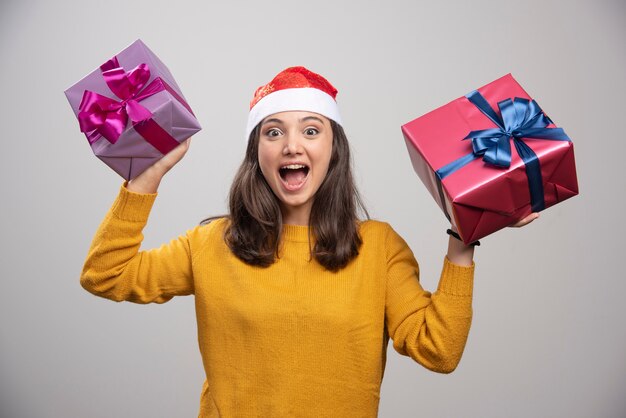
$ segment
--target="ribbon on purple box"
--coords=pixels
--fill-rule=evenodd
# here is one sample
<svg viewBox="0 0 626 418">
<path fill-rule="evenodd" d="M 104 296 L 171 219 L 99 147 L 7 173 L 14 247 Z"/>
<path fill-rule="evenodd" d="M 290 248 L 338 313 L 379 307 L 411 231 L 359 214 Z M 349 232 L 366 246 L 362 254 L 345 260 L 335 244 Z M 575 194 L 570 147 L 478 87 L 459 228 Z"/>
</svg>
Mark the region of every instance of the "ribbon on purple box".
<svg viewBox="0 0 626 418">
<path fill-rule="evenodd" d="M 567 141 L 571 141 L 562 128 L 547 128 L 552 122 L 544 113 L 535 101 L 517 97 L 508 99 L 498 102 L 498 106 L 501 116 L 494 110 L 480 92 L 475 90 L 464 96 L 492 121 L 496 124 L 497 128 L 471 131 L 463 140 L 472 139 L 472 152 L 436 170 L 438 188 L 442 203 L 444 202 L 441 181 L 473 160 L 482 157 L 484 162 L 498 167 L 509 168 L 511 161 L 511 151 L 510 140 L 512 139 L 517 152 L 524 162 L 529 186 L 532 212 L 536 212 L 545 209 L 543 182 L 539 160 L 534 151 L 523 141 L 530 138 Z M 450 219 L 449 215 L 443 203 L 444 213 Z"/>
<path fill-rule="evenodd" d="M 126 127 L 129 119 L 133 122 L 133 127 L 143 138 L 165 156 L 180 143 L 152 119 L 152 113 L 138 102 L 159 92 L 166 90 L 192 114 L 191 108 L 182 97 L 161 78 L 157 77 L 147 85 L 146 84 L 150 77 L 150 70 L 147 64 L 143 63 L 127 72 L 119 64 L 116 56 L 100 67 L 104 79 L 109 89 L 122 101 L 118 101 L 85 89 L 79 108 L 78 118 L 81 132 L 84 132 L 91 144 L 103 137 L 112 144 L 116 143 Z"/>
</svg>

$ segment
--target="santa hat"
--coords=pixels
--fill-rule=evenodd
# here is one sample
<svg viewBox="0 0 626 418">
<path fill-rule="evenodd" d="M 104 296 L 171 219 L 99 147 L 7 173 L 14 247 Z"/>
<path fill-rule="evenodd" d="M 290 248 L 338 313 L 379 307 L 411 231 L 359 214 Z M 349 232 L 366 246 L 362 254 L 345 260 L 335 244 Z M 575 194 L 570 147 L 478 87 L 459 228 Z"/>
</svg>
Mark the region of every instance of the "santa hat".
<svg viewBox="0 0 626 418">
<path fill-rule="evenodd" d="M 340 124 L 341 120 L 335 98 L 338 90 L 329 83 L 325 78 L 303 67 L 299 66 L 288 68 L 282 71 L 271 81 L 267 84 L 259 87 L 256 91 L 250 105 L 246 134 L 247 139 L 255 126 L 268 116 L 282 111 L 306 111 L 320 114 Z"/>
</svg>

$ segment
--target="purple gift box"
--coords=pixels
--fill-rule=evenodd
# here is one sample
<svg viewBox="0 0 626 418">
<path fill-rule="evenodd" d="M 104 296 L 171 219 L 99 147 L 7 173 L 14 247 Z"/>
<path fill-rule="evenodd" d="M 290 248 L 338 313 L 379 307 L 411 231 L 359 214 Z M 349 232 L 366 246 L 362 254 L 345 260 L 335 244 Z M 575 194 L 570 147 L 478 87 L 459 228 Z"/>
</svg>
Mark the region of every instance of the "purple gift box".
<svg viewBox="0 0 626 418">
<path fill-rule="evenodd" d="M 183 141 L 202 129 L 167 67 L 158 58 L 141 40 L 137 40 L 121 52 L 65 91 L 66 96 L 79 122 L 80 130 L 84 132 L 95 155 L 124 178 L 128 180 L 136 177 Z"/>
</svg>

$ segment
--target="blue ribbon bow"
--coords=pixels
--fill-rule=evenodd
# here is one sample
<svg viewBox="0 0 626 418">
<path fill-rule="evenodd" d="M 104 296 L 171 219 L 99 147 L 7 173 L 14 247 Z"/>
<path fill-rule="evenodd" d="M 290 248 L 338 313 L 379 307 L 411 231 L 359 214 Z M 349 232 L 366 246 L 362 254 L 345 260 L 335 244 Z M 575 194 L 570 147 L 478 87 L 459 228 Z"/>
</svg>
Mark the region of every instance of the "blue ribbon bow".
<svg viewBox="0 0 626 418">
<path fill-rule="evenodd" d="M 528 179 L 531 199 L 531 205 L 533 212 L 545 209 L 542 175 L 538 158 L 534 152 L 523 140 L 530 138 L 571 141 L 562 128 L 546 128 L 552 122 L 543 112 L 535 101 L 517 97 L 513 99 L 509 98 L 498 103 L 501 116 L 494 111 L 484 97 L 476 90 L 466 95 L 467 99 L 492 121 L 496 124 L 497 128 L 471 131 L 463 140 L 472 139 L 472 152 L 442 167 L 436 171 L 440 188 L 440 181 L 475 159 L 482 157 L 484 162 L 498 167 L 509 168 L 511 161 L 511 148 L 510 141 L 512 137 L 517 152 L 524 162 Z"/>
</svg>

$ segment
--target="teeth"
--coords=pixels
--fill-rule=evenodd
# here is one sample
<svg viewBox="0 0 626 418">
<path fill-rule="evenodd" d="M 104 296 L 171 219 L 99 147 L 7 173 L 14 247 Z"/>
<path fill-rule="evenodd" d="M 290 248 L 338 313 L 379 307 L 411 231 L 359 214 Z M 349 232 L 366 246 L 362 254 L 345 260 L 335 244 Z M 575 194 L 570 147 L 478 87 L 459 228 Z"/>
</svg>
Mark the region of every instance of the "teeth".
<svg viewBox="0 0 626 418">
<path fill-rule="evenodd" d="M 297 164 L 290 164 L 292 165 L 287 165 L 280 168 L 283 169 L 299 169 L 307 167 L 305 165 Z"/>
</svg>

